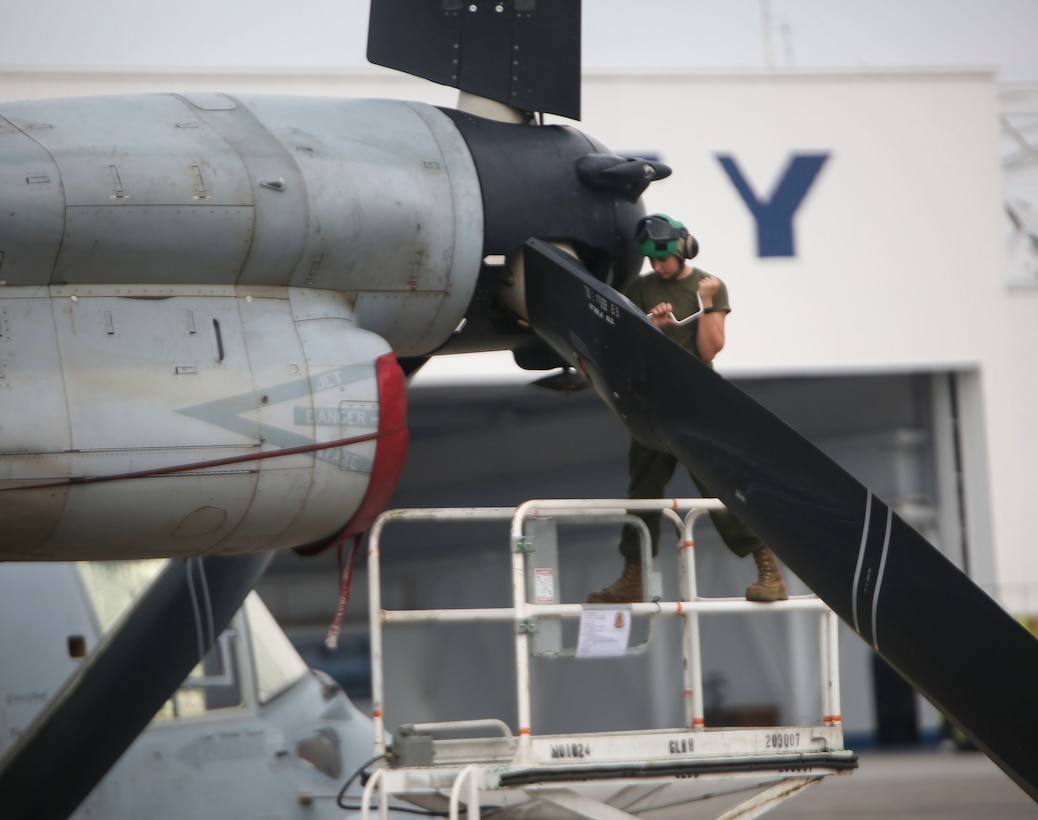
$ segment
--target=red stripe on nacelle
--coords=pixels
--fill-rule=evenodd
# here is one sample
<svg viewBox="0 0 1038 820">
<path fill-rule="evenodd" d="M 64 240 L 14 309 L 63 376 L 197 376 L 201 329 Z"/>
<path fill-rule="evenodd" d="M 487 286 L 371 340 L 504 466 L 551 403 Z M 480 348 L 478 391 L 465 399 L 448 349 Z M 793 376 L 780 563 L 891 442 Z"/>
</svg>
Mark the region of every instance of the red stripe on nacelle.
<svg viewBox="0 0 1038 820">
<path fill-rule="evenodd" d="M 385 508 L 402 472 L 408 447 L 409 436 L 406 424 L 406 385 L 403 372 L 393 353 L 387 353 L 376 359 L 376 373 L 379 401 L 379 434 L 376 440 L 376 453 L 369 483 L 364 497 L 356 512 L 339 537 L 344 539 L 363 532 Z"/>
<path fill-rule="evenodd" d="M 303 556 L 313 556 L 332 546 L 344 544 L 348 538 L 362 533 L 385 508 L 398 481 L 404 465 L 409 439 L 406 423 L 406 384 L 404 374 L 394 354 L 386 353 L 375 361 L 379 406 L 379 426 L 376 435 L 376 453 L 370 478 L 364 497 L 350 521 L 329 540 L 296 547 L 294 551 Z"/>
</svg>

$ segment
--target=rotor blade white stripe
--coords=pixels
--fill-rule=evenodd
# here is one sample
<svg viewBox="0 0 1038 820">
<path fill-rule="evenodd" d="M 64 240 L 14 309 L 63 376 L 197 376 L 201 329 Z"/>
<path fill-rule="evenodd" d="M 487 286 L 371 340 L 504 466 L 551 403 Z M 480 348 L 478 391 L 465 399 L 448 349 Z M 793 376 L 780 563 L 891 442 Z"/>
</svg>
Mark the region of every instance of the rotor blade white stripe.
<svg viewBox="0 0 1038 820">
<path fill-rule="evenodd" d="M 872 645 L 878 650 L 879 646 L 877 628 L 877 613 L 878 603 L 885 567 L 889 549 L 892 521 L 892 511 L 888 505 L 884 540 L 875 591 L 872 602 Z"/>
<path fill-rule="evenodd" d="M 864 516 L 862 535 L 859 550 L 858 559 L 853 579 L 852 590 L 852 618 L 855 631 L 861 634 L 858 613 L 858 593 L 859 581 L 862 568 L 871 516 L 872 496 L 871 491 L 867 491 L 867 497 Z"/>
</svg>

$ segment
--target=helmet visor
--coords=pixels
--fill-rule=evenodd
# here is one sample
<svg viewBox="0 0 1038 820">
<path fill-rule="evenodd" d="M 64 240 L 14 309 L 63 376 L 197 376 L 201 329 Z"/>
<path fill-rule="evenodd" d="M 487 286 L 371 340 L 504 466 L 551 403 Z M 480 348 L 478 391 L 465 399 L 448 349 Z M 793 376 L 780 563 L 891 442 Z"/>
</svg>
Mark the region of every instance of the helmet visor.
<svg viewBox="0 0 1038 820">
<path fill-rule="evenodd" d="M 636 225 L 635 238 L 638 243 L 640 253 L 645 256 L 656 258 L 678 254 L 678 242 L 681 237 L 680 232 L 665 220 L 655 216 L 649 216 L 641 219 Z"/>
</svg>

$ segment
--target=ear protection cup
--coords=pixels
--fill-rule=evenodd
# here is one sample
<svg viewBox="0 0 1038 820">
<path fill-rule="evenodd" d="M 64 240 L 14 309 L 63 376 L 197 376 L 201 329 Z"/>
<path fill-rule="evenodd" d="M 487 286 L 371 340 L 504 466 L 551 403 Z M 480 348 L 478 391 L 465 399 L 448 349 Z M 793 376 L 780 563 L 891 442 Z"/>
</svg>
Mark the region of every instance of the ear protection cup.
<svg viewBox="0 0 1038 820">
<path fill-rule="evenodd" d="M 690 234 L 687 230 L 682 229 L 682 233 L 678 241 L 678 252 L 686 259 L 692 259 L 696 257 L 699 251 L 699 246 L 695 237 Z"/>
</svg>

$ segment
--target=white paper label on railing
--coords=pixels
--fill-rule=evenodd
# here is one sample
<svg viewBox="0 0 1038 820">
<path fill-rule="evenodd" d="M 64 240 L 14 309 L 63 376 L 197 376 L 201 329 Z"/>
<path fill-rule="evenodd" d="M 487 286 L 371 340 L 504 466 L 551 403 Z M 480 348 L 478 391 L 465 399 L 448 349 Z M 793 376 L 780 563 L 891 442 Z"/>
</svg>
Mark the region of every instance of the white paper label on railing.
<svg viewBox="0 0 1038 820">
<path fill-rule="evenodd" d="M 623 655 L 627 649 L 630 631 L 631 616 L 629 610 L 584 610 L 581 615 L 576 656 L 582 658 L 618 656 Z"/>
<path fill-rule="evenodd" d="M 553 569 L 549 568 L 535 568 L 535 603 L 542 604 L 552 604 L 556 603 L 555 596 L 554 573 Z"/>
</svg>

